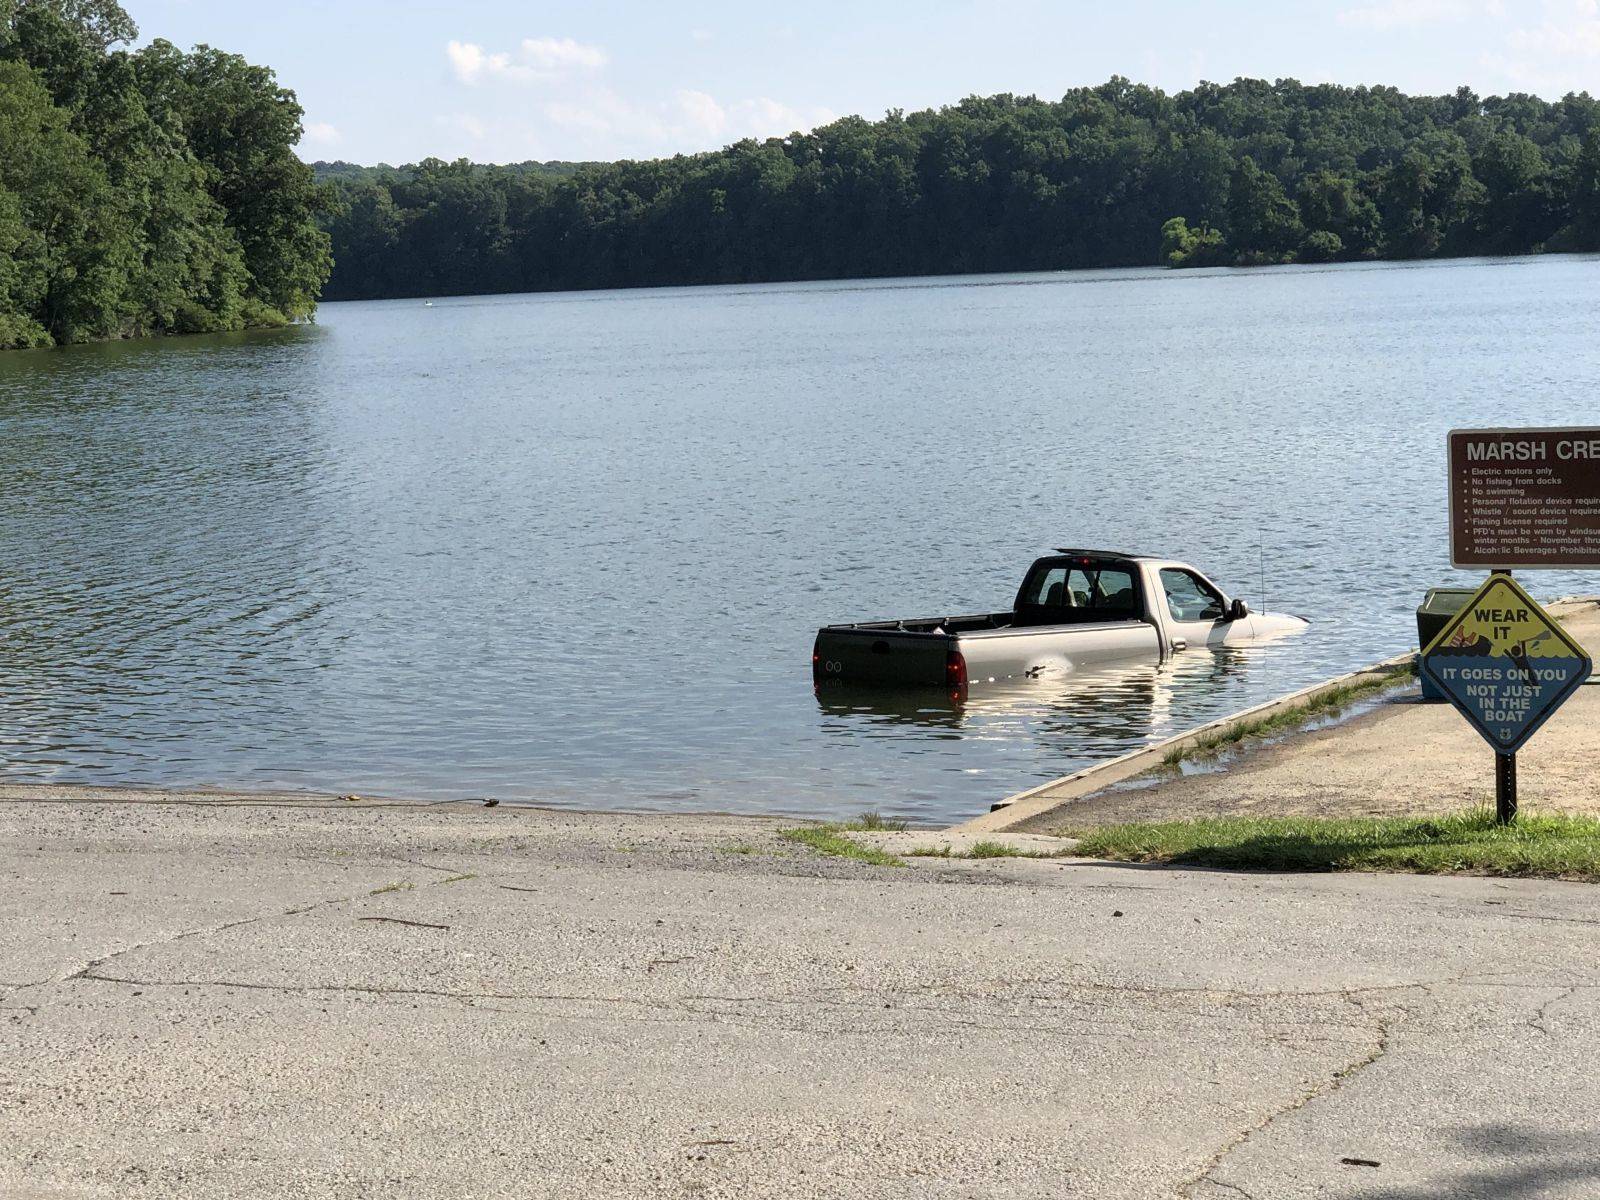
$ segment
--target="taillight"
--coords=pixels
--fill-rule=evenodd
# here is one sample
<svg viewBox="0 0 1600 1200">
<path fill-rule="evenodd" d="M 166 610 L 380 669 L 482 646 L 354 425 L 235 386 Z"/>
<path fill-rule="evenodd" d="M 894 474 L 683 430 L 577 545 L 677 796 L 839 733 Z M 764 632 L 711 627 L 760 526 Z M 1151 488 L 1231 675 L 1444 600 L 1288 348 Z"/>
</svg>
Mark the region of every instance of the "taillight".
<svg viewBox="0 0 1600 1200">
<path fill-rule="evenodd" d="M 952 701 L 960 703 L 968 697 L 968 680 L 967 665 L 963 655 L 958 649 L 952 649 L 947 652 L 945 671 L 947 691 Z"/>
</svg>

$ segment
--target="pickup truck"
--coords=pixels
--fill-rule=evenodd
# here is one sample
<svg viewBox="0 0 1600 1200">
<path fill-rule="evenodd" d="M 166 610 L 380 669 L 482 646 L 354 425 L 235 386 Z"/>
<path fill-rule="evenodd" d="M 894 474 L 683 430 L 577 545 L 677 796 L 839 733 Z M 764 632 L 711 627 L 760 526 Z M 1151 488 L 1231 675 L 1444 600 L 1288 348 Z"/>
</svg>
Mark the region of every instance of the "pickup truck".
<svg viewBox="0 0 1600 1200">
<path fill-rule="evenodd" d="M 846 685 L 943 688 L 956 703 L 966 699 L 970 685 L 1066 675 L 1085 667 L 1136 658 L 1159 662 L 1186 650 L 1259 641 L 1305 630 L 1305 619 L 1284 614 L 1252 613 L 1242 599 L 1230 598 L 1200 572 L 1185 563 L 1117 552 L 1063 548 L 1032 563 L 1009 612 L 833 625 L 820 628 L 812 651 L 813 679 L 818 689 Z"/>
</svg>

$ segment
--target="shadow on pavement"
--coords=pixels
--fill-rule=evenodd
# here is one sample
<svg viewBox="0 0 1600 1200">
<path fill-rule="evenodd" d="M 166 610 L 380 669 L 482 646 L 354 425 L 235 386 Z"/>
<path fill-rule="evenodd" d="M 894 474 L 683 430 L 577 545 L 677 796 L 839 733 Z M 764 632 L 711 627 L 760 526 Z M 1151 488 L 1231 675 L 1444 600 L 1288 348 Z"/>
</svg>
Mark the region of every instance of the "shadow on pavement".
<svg viewBox="0 0 1600 1200">
<path fill-rule="evenodd" d="M 1424 1184 L 1364 1190 L 1356 1194 L 1363 1200 L 1465 1200 L 1561 1196 L 1600 1196 L 1600 1146 L 1592 1137 L 1566 1134 L 1552 1134 L 1527 1125 L 1488 1124 L 1463 1130 L 1456 1136 L 1464 1151 L 1474 1156 L 1499 1160 L 1495 1166 L 1463 1170 Z M 1504 1159 L 1527 1159 L 1523 1164 L 1506 1165 Z"/>
</svg>

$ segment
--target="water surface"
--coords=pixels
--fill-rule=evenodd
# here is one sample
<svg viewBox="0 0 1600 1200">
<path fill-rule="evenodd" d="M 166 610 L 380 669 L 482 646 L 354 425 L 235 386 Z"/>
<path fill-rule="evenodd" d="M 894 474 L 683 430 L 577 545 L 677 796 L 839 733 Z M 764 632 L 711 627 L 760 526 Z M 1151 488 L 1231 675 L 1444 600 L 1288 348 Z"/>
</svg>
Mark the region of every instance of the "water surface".
<svg viewBox="0 0 1600 1200">
<path fill-rule="evenodd" d="M 870 806 L 931 822 L 979 812 L 991 799 L 1407 647 L 1422 588 L 1459 579 L 1447 568 L 1444 435 L 1449 426 L 1593 423 L 1600 354 L 1600 260 L 1555 258 L 1191 273 L 1133 271 L 328 304 L 314 328 L 0 355 L 0 777 L 483 796 L 602 807 L 848 814 Z M 960 711 L 909 699 L 820 704 L 809 687 L 809 642 L 821 622 L 1003 609 L 1034 555 L 1070 543 L 1190 558 L 1235 593 L 1313 618 L 1312 632 L 1287 643 L 983 695 Z M 1598 590 L 1593 576 L 1526 575 L 1537 594 Z"/>
</svg>

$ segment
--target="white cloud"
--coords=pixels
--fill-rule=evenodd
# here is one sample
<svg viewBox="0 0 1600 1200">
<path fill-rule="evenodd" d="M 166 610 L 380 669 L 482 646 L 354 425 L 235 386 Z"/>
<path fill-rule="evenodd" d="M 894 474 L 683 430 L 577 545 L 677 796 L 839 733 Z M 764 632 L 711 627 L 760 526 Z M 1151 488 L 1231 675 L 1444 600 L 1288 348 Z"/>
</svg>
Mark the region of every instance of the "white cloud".
<svg viewBox="0 0 1600 1200">
<path fill-rule="evenodd" d="M 549 123 L 560 127 L 608 137 L 625 125 L 633 126 L 632 132 L 654 135 L 660 132 L 659 128 L 640 129 L 640 123 L 614 93 L 606 92 L 580 101 L 553 101 L 543 105 L 542 114 Z"/>
<path fill-rule="evenodd" d="M 742 138 L 779 136 L 832 121 L 836 114 L 825 108 L 797 108 L 765 96 L 725 100 L 697 88 L 684 87 L 653 95 L 622 94 L 599 74 L 609 61 L 604 48 L 567 38 L 525 38 L 515 52 L 493 52 L 476 43 L 451 40 L 444 49 L 454 77 L 468 87 L 497 83 L 536 86 L 535 99 L 528 105 L 511 108 L 497 101 L 491 111 L 479 106 L 478 117 L 460 113 L 435 118 L 435 126 L 450 132 L 453 141 L 472 140 L 472 153 L 513 160 L 527 157 L 605 159 L 706 151 Z M 689 35 L 698 42 L 710 38 L 709 32 L 695 30 Z"/>
<path fill-rule="evenodd" d="M 336 145 L 343 140 L 339 130 L 332 124 L 325 122 L 312 122 L 304 125 L 303 140 L 308 146 L 329 147 Z"/>
<path fill-rule="evenodd" d="M 1555 0 L 1545 5 L 1545 19 L 1537 26 L 1517 28 L 1511 36 L 1511 45 L 1519 52 L 1543 56 L 1587 58 L 1600 58 L 1600 0 Z"/>
<path fill-rule="evenodd" d="M 568 38 L 541 37 L 524 39 L 515 54 L 504 52 L 490 52 L 477 43 L 452 40 L 446 45 L 446 55 L 457 80 L 470 86 L 487 81 L 502 81 L 527 84 L 555 80 L 565 76 L 598 70 L 608 62 L 608 56 L 602 47 Z"/>
<path fill-rule="evenodd" d="M 675 99 L 677 109 L 687 124 L 694 128 L 702 129 L 711 137 L 720 137 L 727 126 L 728 117 L 725 109 L 707 92 L 684 89 L 677 92 Z"/>
<path fill-rule="evenodd" d="M 712 30 L 701 28 L 697 28 L 690 31 L 690 35 L 691 40 L 697 43 L 706 43 L 714 39 L 714 34 Z"/>
<path fill-rule="evenodd" d="M 1553 97 L 1572 91 L 1594 90 L 1597 65 L 1600 61 L 1600 0 L 1545 0 L 1537 14 L 1531 14 L 1498 43 L 1506 49 L 1483 52 L 1479 63 L 1514 88 Z"/>
<path fill-rule="evenodd" d="M 463 83 L 471 84 L 476 82 L 488 67 L 490 56 L 486 55 L 482 47 L 473 43 L 465 43 L 452 40 L 447 45 L 446 52 L 454 72 Z M 502 66 L 509 64 L 509 57 L 500 56 Z"/>
<path fill-rule="evenodd" d="M 608 60 L 606 53 L 600 46 L 580 43 L 570 38 L 543 37 L 522 40 L 521 57 L 536 69 L 554 73 L 567 70 L 593 70 L 604 66 Z"/>
<path fill-rule="evenodd" d="M 612 153 L 647 154 L 700 151 L 743 138 L 765 138 L 810 129 L 836 119 L 836 114 L 825 108 L 799 109 L 764 96 L 723 103 L 707 92 L 691 89 L 678 89 L 668 101 L 654 104 L 633 103 L 610 89 L 596 89 L 581 98 L 550 101 L 540 111 L 552 125 L 583 132 L 617 148 Z"/>
<path fill-rule="evenodd" d="M 1468 18 L 1483 13 L 1492 13 L 1501 6 L 1499 0 L 1377 0 L 1373 2 L 1337 12 L 1338 22 L 1348 26 L 1378 30 L 1387 30 L 1400 27 L 1428 25 Z"/>
<path fill-rule="evenodd" d="M 760 137 L 780 136 L 799 131 L 807 131 L 837 119 L 837 114 L 824 107 L 798 109 L 766 97 L 737 102 L 732 109 L 732 124 L 743 136 Z"/>
</svg>

